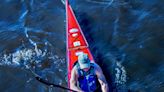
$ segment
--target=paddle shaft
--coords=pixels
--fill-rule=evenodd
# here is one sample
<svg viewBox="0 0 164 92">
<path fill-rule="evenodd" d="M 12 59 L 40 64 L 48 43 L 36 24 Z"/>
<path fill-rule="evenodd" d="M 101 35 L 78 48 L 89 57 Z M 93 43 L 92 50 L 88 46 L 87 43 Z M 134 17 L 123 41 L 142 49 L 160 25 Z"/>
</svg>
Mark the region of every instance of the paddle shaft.
<svg viewBox="0 0 164 92">
<path fill-rule="evenodd" d="M 74 92 L 78 92 L 69 88 L 65 87 L 52 83 L 48 82 L 50 81 L 45 80 L 42 78 L 40 76 L 30 69 L 29 69 L 34 76 L 35 76 L 36 80 L 37 80 L 42 83 L 48 86 L 62 88 L 60 89 L 68 90 Z"/>
<path fill-rule="evenodd" d="M 48 81 L 43 79 L 38 76 L 34 77 L 36 78 L 36 80 L 40 81 L 42 83 L 52 87 L 57 87 L 62 89 L 67 90 L 74 92 L 78 92 L 76 91 L 65 87 L 52 83 L 48 82 Z"/>
</svg>

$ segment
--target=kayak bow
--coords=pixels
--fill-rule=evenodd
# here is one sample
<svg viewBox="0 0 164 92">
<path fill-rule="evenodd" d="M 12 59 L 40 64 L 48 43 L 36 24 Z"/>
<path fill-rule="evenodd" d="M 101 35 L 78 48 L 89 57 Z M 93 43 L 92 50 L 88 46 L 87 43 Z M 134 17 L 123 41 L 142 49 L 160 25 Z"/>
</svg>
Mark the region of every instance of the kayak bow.
<svg viewBox="0 0 164 92">
<path fill-rule="evenodd" d="M 67 60 L 68 64 L 67 62 L 68 68 L 68 87 L 70 87 L 71 69 L 72 71 L 73 65 L 78 59 L 78 55 L 81 53 L 87 53 L 89 57 L 89 58 L 92 62 L 93 60 L 94 62 L 93 57 L 88 47 L 90 46 L 88 44 L 81 29 L 79 24 L 71 7 L 68 1 L 69 0 L 66 0 L 66 27 L 67 27 L 66 30 L 67 47 L 66 48 Z"/>
</svg>

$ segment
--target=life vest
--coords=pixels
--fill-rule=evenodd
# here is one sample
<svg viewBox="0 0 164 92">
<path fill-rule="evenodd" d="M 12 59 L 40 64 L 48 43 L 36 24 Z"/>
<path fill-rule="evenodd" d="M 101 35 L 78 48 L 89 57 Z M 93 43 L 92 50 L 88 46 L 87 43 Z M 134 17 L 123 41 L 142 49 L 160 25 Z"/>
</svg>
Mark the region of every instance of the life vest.
<svg viewBox="0 0 164 92">
<path fill-rule="evenodd" d="M 79 64 L 77 64 L 78 74 L 79 75 L 78 80 L 79 87 L 85 92 L 93 92 L 97 90 L 98 86 L 98 80 L 96 74 L 95 75 L 94 65 L 95 64 L 91 63 L 90 69 L 86 72 L 81 69 L 80 70 Z"/>
</svg>

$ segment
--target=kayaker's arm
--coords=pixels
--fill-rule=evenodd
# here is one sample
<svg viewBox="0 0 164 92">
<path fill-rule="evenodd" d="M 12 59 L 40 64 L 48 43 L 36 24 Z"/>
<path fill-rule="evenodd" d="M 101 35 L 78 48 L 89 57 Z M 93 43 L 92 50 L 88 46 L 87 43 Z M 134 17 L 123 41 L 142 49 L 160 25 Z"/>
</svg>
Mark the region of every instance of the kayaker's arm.
<svg viewBox="0 0 164 92">
<path fill-rule="evenodd" d="M 95 71 L 99 82 L 101 86 L 102 92 L 108 92 L 109 90 L 108 85 L 106 81 L 105 77 L 102 71 L 102 70 L 99 65 L 95 64 L 96 68 L 96 71 Z"/>
<path fill-rule="evenodd" d="M 84 92 L 77 86 L 78 76 L 76 69 L 75 71 L 75 66 L 72 70 L 71 75 L 70 84 L 70 88 L 78 92 Z"/>
</svg>

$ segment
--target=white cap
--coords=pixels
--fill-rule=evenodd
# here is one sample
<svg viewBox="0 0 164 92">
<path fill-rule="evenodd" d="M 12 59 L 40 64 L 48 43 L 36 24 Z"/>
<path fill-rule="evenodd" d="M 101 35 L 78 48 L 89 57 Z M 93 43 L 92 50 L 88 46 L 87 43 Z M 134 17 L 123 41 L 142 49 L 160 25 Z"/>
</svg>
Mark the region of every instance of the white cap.
<svg viewBox="0 0 164 92">
<path fill-rule="evenodd" d="M 87 54 L 83 53 L 81 53 L 78 57 L 78 62 L 80 66 L 81 69 L 88 68 L 90 67 L 90 61 Z"/>
</svg>

